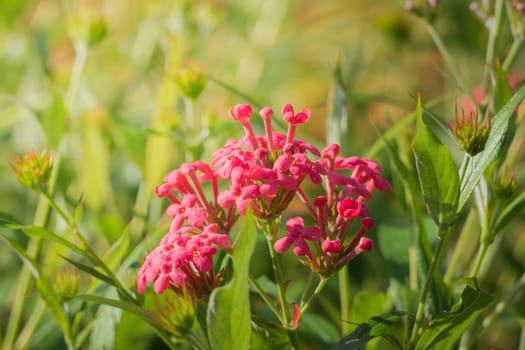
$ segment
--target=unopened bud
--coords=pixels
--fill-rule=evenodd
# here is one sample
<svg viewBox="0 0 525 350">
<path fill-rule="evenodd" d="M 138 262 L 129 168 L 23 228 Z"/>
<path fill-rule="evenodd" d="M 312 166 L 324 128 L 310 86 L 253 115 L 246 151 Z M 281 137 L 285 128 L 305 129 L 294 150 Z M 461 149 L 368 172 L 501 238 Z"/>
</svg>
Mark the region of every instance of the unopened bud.
<svg viewBox="0 0 525 350">
<path fill-rule="evenodd" d="M 46 151 L 42 151 L 41 153 L 33 152 L 26 153 L 21 157 L 14 157 L 11 163 L 11 168 L 18 181 L 24 185 L 36 191 L 40 191 L 46 188 L 51 173 L 52 165 L 52 156 Z"/>
<path fill-rule="evenodd" d="M 458 111 L 456 109 L 456 118 L 451 124 L 451 128 L 459 143 L 462 150 L 472 156 L 477 154 L 484 150 L 492 125 L 492 119 L 487 115 L 479 120 L 477 113 L 472 113 L 467 117 L 462 110 L 461 116 L 458 115 Z"/>
<path fill-rule="evenodd" d="M 497 199 L 507 200 L 512 198 L 516 193 L 517 188 L 516 177 L 516 173 L 511 173 L 508 168 L 504 168 L 500 173 L 494 176 L 491 182 L 491 187 Z"/>
<path fill-rule="evenodd" d="M 195 299 L 191 294 L 183 290 L 182 295 L 180 295 L 171 291 L 157 296 L 157 303 L 155 311 L 162 327 L 169 333 L 179 337 L 183 337 L 189 333 L 193 325 L 195 317 Z"/>
<path fill-rule="evenodd" d="M 180 69 L 176 75 L 174 79 L 178 87 L 182 90 L 183 94 L 193 100 L 196 100 L 201 94 L 205 87 L 206 83 L 206 79 L 202 72 L 200 68 L 195 65 L 191 67 L 185 68 Z"/>
<path fill-rule="evenodd" d="M 78 290 L 80 277 L 78 270 L 72 266 L 68 265 L 63 268 L 56 274 L 55 279 L 55 292 L 59 295 L 66 300 L 72 299 L 76 294 Z"/>
</svg>

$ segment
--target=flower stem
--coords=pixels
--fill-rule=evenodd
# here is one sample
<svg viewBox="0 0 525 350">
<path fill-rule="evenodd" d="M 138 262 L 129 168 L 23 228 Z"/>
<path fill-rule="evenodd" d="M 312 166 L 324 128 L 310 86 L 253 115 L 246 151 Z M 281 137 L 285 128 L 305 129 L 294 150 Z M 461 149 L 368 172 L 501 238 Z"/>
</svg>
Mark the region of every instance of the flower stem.
<svg viewBox="0 0 525 350">
<path fill-rule="evenodd" d="M 478 253 L 474 266 L 470 275 L 477 278 L 483 261 L 487 252 L 488 246 L 485 242 L 481 242 L 481 248 Z"/>
<path fill-rule="evenodd" d="M 496 0 L 494 19 L 492 25 L 489 29 L 489 35 L 487 44 L 487 48 L 485 62 L 485 66 L 483 80 L 483 84 L 486 92 L 490 81 L 490 72 L 493 65 L 495 46 L 496 42 L 500 29 L 501 25 L 501 21 L 503 10 L 504 0 Z"/>
<path fill-rule="evenodd" d="M 195 123 L 194 108 L 194 100 L 190 98 L 184 98 L 185 114 L 185 134 L 184 143 L 185 141 L 184 150 L 185 148 L 184 158 L 186 162 L 192 162 L 195 158 L 195 149 L 194 144 L 196 129 Z"/>
<path fill-rule="evenodd" d="M 350 294 L 349 287 L 348 268 L 346 264 L 338 273 L 339 291 L 340 308 L 341 320 L 341 331 L 343 335 L 349 334 L 351 325 L 348 321 L 349 321 L 350 304 Z"/>
<path fill-rule="evenodd" d="M 476 214 L 475 210 L 471 210 L 463 227 L 460 234 L 449 264 L 448 265 L 446 272 L 444 276 L 444 281 L 446 285 L 450 286 L 454 277 L 454 274 L 460 258 L 464 257 L 467 250 L 470 256 L 470 249 L 468 248 L 476 237 L 473 237 L 474 234 L 477 234 L 473 226 L 476 221 Z"/>
<path fill-rule="evenodd" d="M 425 284 L 423 289 L 418 307 L 416 314 L 415 320 L 410 339 L 410 349 L 414 348 L 417 343 L 419 337 L 421 332 L 421 328 L 423 321 L 425 308 L 432 281 L 433 281 L 437 263 L 442 253 L 446 241 L 445 236 L 446 238 L 445 232 L 440 232 L 436 248 L 432 257 L 431 263 L 426 277 Z"/>
<path fill-rule="evenodd" d="M 266 292 L 265 292 L 255 278 L 250 274 L 249 277 L 249 281 L 256 290 L 259 295 L 263 300 L 276 316 L 282 324 L 283 323 L 283 319 L 281 315 Z"/>
<path fill-rule="evenodd" d="M 472 104 L 476 107 L 476 104 L 473 98 L 471 93 L 462 77 L 461 77 L 452 57 L 432 24 L 425 20 L 424 19 L 424 23 L 426 28 L 433 40 L 438 50 L 443 58 L 451 73 L 454 79 L 458 85 L 460 89 L 469 99 Z"/>
<path fill-rule="evenodd" d="M 267 242 L 271 260 L 275 278 L 275 281 L 277 285 L 279 298 L 281 306 L 282 312 L 282 325 L 287 328 L 290 326 L 291 317 L 286 296 L 286 290 L 283 279 L 280 264 L 277 257 L 275 250 L 273 248 L 273 239 L 267 237 Z"/>
<path fill-rule="evenodd" d="M 305 303 L 301 305 L 300 311 L 301 315 L 305 313 L 311 305 L 312 303 L 315 299 L 321 292 L 330 278 L 322 277 L 321 278 L 314 291 L 306 301 Z"/>
</svg>

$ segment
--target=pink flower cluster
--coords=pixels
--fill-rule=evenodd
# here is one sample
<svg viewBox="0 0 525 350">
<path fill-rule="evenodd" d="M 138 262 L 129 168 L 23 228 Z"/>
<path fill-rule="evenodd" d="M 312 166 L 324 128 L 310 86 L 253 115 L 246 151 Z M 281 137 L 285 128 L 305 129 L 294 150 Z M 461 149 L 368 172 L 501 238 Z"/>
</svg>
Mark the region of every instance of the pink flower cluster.
<svg viewBox="0 0 525 350">
<path fill-rule="evenodd" d="M 232 243 L 228 233 L 240 214 L 244 215 L 249 207 L 259 222 L 278 219 L 296 195 L 303 201 L 313 220 L 314 226 L 305 227 L 303 219 L 299 217 L 289 219 L 286 224 L 288 235 L 275 241 L 274 248 L 277 252 L 283 253 L 293 246 L 294 253 L 302 258 L 301 262 L 320 274 L 328 275 L 339 269 L 360 252 L 372 250 L 372 242 L 363 235 L 374 226 L 373 220 L 367 216 L 368 208 L 364 203 L 375 189 L 382 191 L 390 188 L 390 184 L 380 175 L 381 169 L 377 163 L 367 159 L 355 157 L 339 157 L 340 149 L 338 145 L 333 144 L 320 151 L 315 146 L 295 138 L 296 126 L 309 121 L 310 112 L 307 108 L 296 113 L 289 103 L 282 108 L 283 119 L 289 124 L 286 134 L 274 131 L 271 122 L 273 111 L 266 106 L 259 113 L 264 123 L 265 135 L 256 135 L 251 127 L 252 107 L 246 104 L 239 104 L 229 111 L 231 118 L 241 123 L 246 135 L 239 139 L 229 139 L 224 146 L 213 153 L 210 165 L 201 161 L 186 163 L 166 176 L 163 184 L 156 188 L 156 195 L 170 199 L 171 203 L 166 213 L 174 218 L 168 234 L 164 237 L 159 246 L 148 255 L 139 273 L 139 291 L 143 293 L 147 282 L 154 282 L 154 291 L 161 294 L 166 288 L 192 290 L 199 296 L 204 296 L 221 281 L 222 272 L 214 274 L 212 258 L 218 248 L 229 249 Z M 316 197 L 313 201 L 308 198 L 304 186 L 324 184 L 325 195 Z M 347 238 L 351 224 L 358 222 L 355 234 Z M 276 240 L 278 232 L 265 232 L 269 239 Z"/>
</svg>

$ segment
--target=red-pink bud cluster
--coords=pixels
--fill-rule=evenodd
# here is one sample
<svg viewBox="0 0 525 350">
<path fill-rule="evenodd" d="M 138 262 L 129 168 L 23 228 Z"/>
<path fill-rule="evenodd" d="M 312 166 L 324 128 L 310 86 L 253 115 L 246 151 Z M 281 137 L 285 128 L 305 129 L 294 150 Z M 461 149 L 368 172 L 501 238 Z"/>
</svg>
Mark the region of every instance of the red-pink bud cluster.
<svg viewBox="0 0 525 350">
<path fill-rule="evenodd" d="M 373 220 L 366 215 L 368 210 L 364 201 L 370 198 L 374 189 L 381 191 L 390 188 L 390 184 L 380 175 L 381 168 L 373 161 L 356 157 L 339 157 L 340 149 L 338 145 L 329 145 L 321 153 L 315 146 L 295 138 L 295 127 L 306 122 L 310 117 L 310 110 L 304 109 L 296 114 L 289 103 L 282 108 L 283 119 L 288 123 L 287 135 L 272 130 L 271 119 L 274 112 L 266 106 L 259 113 L 264 122 L 265 136 L 255 135 L 250 123 L 252 109 L 250 105 L 243 104 L 235 106 L 229 113 L 232 119 L 240 122 L 247 135 L 239 139 L 229 139 L 224 146 L 213 153 L 210 165 L 202 161 L 182 164 L 180 168 L 172 171 L 164 179 L 164 183 L 155 189 L 157 196 L 168 198 L 172 203 L 167 210 L 167 214 L 174 217 L 170 229 L 159 245 L 147 257 L 139 273 L 138 292 L 144 292 L 147 282 L 154 282 L 154 292 L 161 293 L 167 289 L 192 291 L 197 297 L 205 298 L 222 280 L 222 272 L 214 274 L 213 255 L 217 253 L 217 248 L 230 249 L 232 243 L 228 233 L 239 216 L 245 214 L 248 208 L 260 220 L 269 220 L 280 217 L 296 194 L 302 200 L 314 220 L 314 226 L 305 227 L 303 218 L 297 217 L 289 219 L 286 224 L 288 234 L 275 242 L 274 247 L 277 252 L 283 253 L 293 246 L 294 253 L 302 258 L 301 262 L 317 272 L 326 275 L 333 273 L 362 251 L 372 249 L 371 241 L 362 236 L 373 227 Z M 303 187 L 306 180 L 309 184 L 325 185 L 326 194 L 310 201 Z M 355 220 L 359 220 L 360 226 L 354 235 L 347 238 L 350 226 Z M 270 239 L 276 239 L 277 232 L 268 233 Z"/>
</svg>

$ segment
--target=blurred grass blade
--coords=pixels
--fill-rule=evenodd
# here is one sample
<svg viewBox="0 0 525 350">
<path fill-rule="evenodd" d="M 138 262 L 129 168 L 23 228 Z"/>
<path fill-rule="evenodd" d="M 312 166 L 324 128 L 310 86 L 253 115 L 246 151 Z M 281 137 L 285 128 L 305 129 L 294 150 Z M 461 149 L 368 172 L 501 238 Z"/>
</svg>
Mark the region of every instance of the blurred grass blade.
<svg viewBox="0 0 525 350">
<path fill-rule="evenodd" d="M 7 236 L 0 230 L 0 238 L 8 245 L 10 249 L 18 255 L 31 272 L 36 282 L 36 286 L 48 309 L 52 316 L 60 327 L 64 335 L 67 344 L 72 344 L 70 331 L 71 331 L 69 322 L 63 310 L 61 299 L 55 292 L 51 284 L 45 277 L 38 263 L 26 253 L 25 249 L 12 239 Z"/>
<path fill-rule="evenodd" d="M 451 311 L 444 311 L 435 317 L 422 334 L 416 345 L 416 350 L 436 349 L 447 350 L 453 349 L 459 339 L 470 325 L 473 319 L 477 317 L 493 299 L 493 297 L 482 292 L 479 288 L 474 278 L 469 278 L 463 280 L 467 285 L 462 293 L 460 302 L 453 307 Z"/>
<path fill-rule="evenodd" d="M 420 185 L 428 211 L 442 232 L 447 231 L 457 218 L 456 212 L 460 187 L 459 180 L 458 171 L 452 156 L 446 146 L 441 143 L 424 122 L 420 98 L 418 98 L 416 111 L 417 125 L 417 132 L 412 145 L 414 153 L 415 161 Z"/>
<path fill-rule="evenodd" d="M 234 270 L 231 282 L 224 286 L 217 288 L 212 292 L 208 306 L 207 319 L 209 337 L 213 350 L 227 350 L 231 349 L 242 350 L 248 349 L 250 345 L 251 332 L 249 290 L 249 268 L 251 256 L 255 246 L 256 236 L 256 229 L 254 219 L 249 212 L 244 219 L 244 223 L 237 237 L 232 255 L 233 257 Z"/>
<path fill-rule="evenodd" d="M 328 103 L 327 132 L 327 144 L 338 144 L 341 146 L 342 154 L 346 154 L 348 147 L 347 143 L 349 134 L 348 131 L 348 119 L 347 98 L 342 74 L 341 63 L 341 56 L 338 52 L 335 65 L 332 84 L 329 92 Z"/>
<path fill-rule="evenodd" d="M 513 114 L 516 107 L 525 96 L 525 85 L 519 91 L 515 93 L 507 104 L 505 104 L 493 118 L 493 125 L 483 151 L 473 157 L 470 161 L 466 170 L 464 178 L 462 182 L 457 210 L 458 214 L 462 210 L 473 191 L 479 180 L 491 163 L 493 163 L 501 154 L 503 145 L 507 136 L 509 128 L 509 121 Z"/>
<path fill-rule="evenodd" d="M 128 225 L 123 231 L 120 237 L 111 247 L 106 253 L 102 259 L 106 265 L 110 270 L 115 271 L 120 265 L 126 254 L 129 247 L 130 241 L 130 226 Z"/>
<path fill-rule="evenodd" d="M 509 203 L 498 217 L 491 229 L 491 232 L 496 233 L 500 232 L 506 225 L 522 211 L 525 207 L 525 192 L 524 192 L 516 198 L 510 203 Z"/>
</svg>

